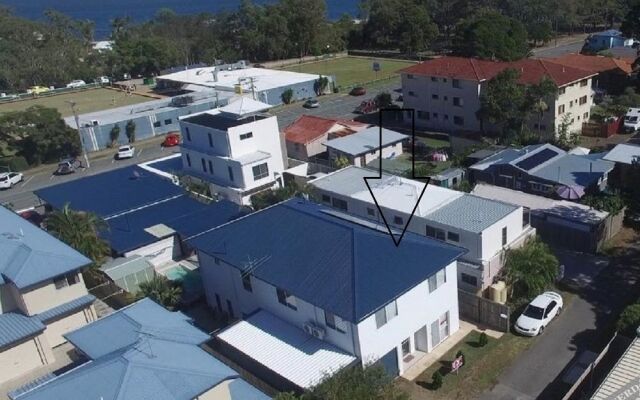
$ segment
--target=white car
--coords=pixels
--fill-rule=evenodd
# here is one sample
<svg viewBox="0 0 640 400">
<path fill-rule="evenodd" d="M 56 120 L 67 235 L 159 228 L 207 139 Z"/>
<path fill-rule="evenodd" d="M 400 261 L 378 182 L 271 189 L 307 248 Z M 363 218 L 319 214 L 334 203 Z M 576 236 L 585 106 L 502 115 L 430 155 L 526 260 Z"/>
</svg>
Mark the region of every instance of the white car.
<svg viewBox="0 0 640 400">
<path fill-rule="evenodd" d="M 128 159 L 133 157 L 135 153 L 135 149 L 133 146 L 129 145 L 123 145 L 125 146 L 120 146 L 118 150 L 117 157 L 119 159 Z"/>
<path fill-rule="evenodd" d="M 535 336 L 543 333 L 546 326 L 561 312 L 563 305 L 563 299 L 559 293 L 548 291 L 538 296 L 528 304 L 524 311 L 516 321 L 514 329 L 520 334 L 527 336 Z"/>
<path fill-rule="evenodd" d="M 83 80 L 73 80 L 73 81 L 67 84 L 66 87 L 69 88 L 77 88 L 82 87 L 86 85 L 86 82 Z"/>
<path fill-rule="evenodd" d="M 640 108 L 629 108 L 627 112 L 624 117 L 624 121 L 623 123 L 625 131 L 630 132 L 634 132 L 640 129 Z"/>
<path fill-rule="evenodd" d="M 0 173 L 0 189 L 8 189 L 12 187 L 14 185 L 22 181 L 23 179 L 23 174 L 21 173 L 13 172 L 9 172 L 7 173 Z"/>
<path fill-rule="evenodd" d="M 100 76 L 94 81 L 97 83 L 104 84 L 108 84 L 110 83 L 110 79 L 106 76 Z"/>
</svg>

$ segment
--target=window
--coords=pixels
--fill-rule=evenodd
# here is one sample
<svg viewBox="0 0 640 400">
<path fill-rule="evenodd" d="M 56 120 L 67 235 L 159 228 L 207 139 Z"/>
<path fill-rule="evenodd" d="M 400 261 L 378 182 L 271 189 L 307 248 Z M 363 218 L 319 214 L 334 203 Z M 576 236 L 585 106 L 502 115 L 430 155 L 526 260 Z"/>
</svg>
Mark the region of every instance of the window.
<svg viewBox="0 0 640 400">
<path fill-rule="evenodd" d="M 583 115 L 583 119 L 587 120 L 589 117 L 589 113 L 587 112 L 586 111 Z"/>
<path fill-rule="evenodd" d="M 507 227 L 503 227 L 502 230 L 502 246 L 505 246 L 507 243 Z"/>
<path fill-rule="evenodd" d="M 321 197 L 322 201 L 322 202 L 326 203 L 330 203 L 331 201 L 331 199 L 329 195 L 324 194 L 323 193 Z"/>
<path fill-rule="evenodd" d="M 458 242 L 459 242 L 459 234 L 457 233 L 451 232 L 447 232 L 447 238 L 449 241 Z"/>
<path fill-rule="evenodd" d="M 399 216 L 394 216 L 394 224 L 401 225 L 403 225 L 404 221 L 403 223 L 403 218 Z"/>
<path fill-rule="evenodd" d="M 375 210 L 372 208 L 367 207 L 367 214 L 370 216 L 375 216 Z"/>
<path fill-rule="evenodd" d="M 453 105 L 458 107 L 462 107 L 463 105 L 463 100 L 461 98 L 457 97 L 453 97 Z"/>
<path fill-rule="evenodd" d="M 444 101 L 447 101 L 448 100 L 448 96 L 444 96 Z"/>
<path fill-rule="evenodd" d="M 201 159 L 201 163 L 203 172 L 207 172 L 206 163 L 205 159 Z"/>
<path fill-rule="evenodd" d="M 160 121 L 157 121 L 153 122 L 153 128 L 154 126 L 156 128 L 161 127 L 161 123 Z"/>
<path fill-rule="evenodd" d="M 442 78 L 442 82 L 446 83 L 447 82 L 447 78 Z"/>
<path fill-rule="evenodd" d="M 438 119 L 438 113 L 433 113 L 433 117 L 434 119 Z"/>
<path fill-rule="evenodd" d="M 267 163 L 265 163 L 252 167 L 252 168 L 254 180 L 257 180 L 262 179 L 269 176 L 268 165 Z"/>
<path fill-rule="evenodd" d="M 187 127 L 185 127 L 185 131 L 186 137 L 188 141 L 191 141 L 191 137 L 189 128 Z"/>
<path fill-rule="evenodd" d="M 456 88 L 460 88 L 461 87 L 460 82 L 458 79 L 452 79 L 452 87 Z"/>
<path fill-rule="evenodd" d="M 240 135 L 240 140 L 244 140 L 249 139 L 253 137 L 253 133 L 252 132 L 248 132 Z"/>
<path fill-rule="evenodd" d="M 558 106 L 558 114 L 563 114 L 565 111 L 565 105 L 562 105 Z"/>
<path fill-rule="evenodd" d="M 431 81 L 433 82 L 437 82 L 437 78 L 435 77 L 431 77 Z"/>
<path fill-rule="evenodd" d="M 409 96 L 413 97 L 417 97 L 414 91 L 409 91 L 408 94 Z"/>
<path fill-rule="evenodd" d="M 449 120 L 449 115 L 448 114 L 444 114 L 444 120 Z"/>
<path fill-rule="evenodd" d="M 569 104 L 569 108 L 572 108 L 573 106 L 573 101 L 570 101 Z"/>
<path fill-rule="evenodd" d="M 164 122 L 165 125 L 170 125 L 172 123 L 172 119 L 165 119 Z"/>
<path fill-rule="evenodd" d="M 211 133 L 208 133 L 208 139 L 209 145 L 210 147 L 214 147 L 213 144 L 213 138 Z"/>
<path fill-rule="evenodd" d="M 410 349 L 411 347 L 410 342 L 410 338 L 408 338 L 403 341 L 402 340 L 401 347 L 402 357 L 405 357 L 410 354 Z"/>
<path fill-rule="evenodd" d="M 407 79 L 414 79 L 414 78 L 413 74 L 407 74 Z"/>
<path fill-rule="evenodd" d="M 376 325 L 378 329 L 383 326 L 396 316 L 398 315 L 396 300 L 393 301 L 377 311 L 375 312 Z"/>
<path fill-rule="evenodd" d="M 191 166 L 191 159 L 189 154 L 186 154 L 186 158 L 187 164 L 190 168 Z"/>
<path fill-rule="evenodd" d="M 582 97 L 579 100 L 579 104 L 582 105 L 586 104 L 587 102 L 587 97 L 586 95 Z"/>
<path fill-rule="evenodd" d="M 345 200 L 339 199 L 334 197 L 333 199 L 332 197 L 332 203 L 333 207 L 346 211 L 348 210 L 348 204 Z"/>
<path fill-rule="evenodd" d="M 214 262 L 216 265 L 220 265 L 220 259 L 218 258 L 214 258 Z"/>
<path fill-rule="evenodd" d="M 478 282 L 477 277 L 465 273 L 461 273 L 461 275 L 460 277 L 462 282 L 469 285 L 476 287 L 478 286 Z"/>
<path fill-rule="evenodd" d="M 427 120 L 431 119 L 430 118 L 430 113 L 428 112 L 422 111 L 418 111 L 417 114 L 418 119 Z"/>
<path fill-rule="evenodd" d="M 582 87 L 587 86 L 588 82 L 588 80 L 586 79 L 582 80 L 580 82 L 580 87 Z"/>
<path fill-rule="evenodd" d="M 249 292 L 252 292 L 252 290 L 251 275 L 249 274 L 243 274 L 242 276 L 242 280 L 243 288 Z"/>
<path fill-rule="evenodd" d="M 64 288 L 68 286 L 71 286 L 79 282 L 79 278 L 77 274 L 75 273 L 71 273 L 54 279 L 54 284 L 56 289 L 60 289 Z"/>
<path fill-rule="evenodd" d="M 463 126 L 464 124 L 464 118 L 460 116 L 454 116 L 453 121 L 455 125 Z"/>
<path fill-rule="evenodd" d="M 212 175 L 213 173 L 213 165 L 211 160 L 208 161 L 209 171 Z"/>
<path fill-rule="evenodd" d="M 294 310 L 297 310 L 296 298 L 285 290 L 277 288 L 277 293 L 278 301 L 282 304 Z"/>
<path fill-rule="evenodd" d="M 558 95 L 561 95 L 565 94 L 565 88 L 563 87 L 561 88 L 559 88 L 558 91 Z"/>
<path fill-rule="evenodd" d="M 443 230 L 426 225 L 426 236 L 435 238 L 441 240 L 445 240 L 445 233 Z"/>
<path fill-rule="evenodd" d="M 228 171 L 229 179 L 232 181 L 234 181 L 234 176 L 233 171 L 231 167 L 232 166 L 228 166 Z"/>
<path fill-rule="evenodd" d="M 430 277 L 429 277 L 428 281 L 429 287 L 429 293 L 431 293 L 441 286 L 445 283 L 446 283 L 446 271 L 445 269 L 441 269 L 435 274 Z"/>
<path fill-rule="evenodd" d="M 432 99 L 437 100 L 439 99 L 439 96 L 436 94 L 432 94 Z"/>
<path fill-rule="evenodd" d="M 339 317 L 329 312 L 325 311 L 325 325 L 339 332 L 344 333 L 346 332 L 344 321 Z"/>
</svg>

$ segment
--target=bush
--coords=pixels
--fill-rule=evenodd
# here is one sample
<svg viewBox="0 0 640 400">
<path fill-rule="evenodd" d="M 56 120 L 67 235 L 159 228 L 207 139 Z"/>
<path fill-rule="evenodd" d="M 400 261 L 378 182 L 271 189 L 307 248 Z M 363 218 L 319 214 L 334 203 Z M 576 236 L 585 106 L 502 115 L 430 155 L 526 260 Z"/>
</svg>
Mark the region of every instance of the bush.
<svg viewBox="0 0 640 400">
<path fill-rule="evenodd" d="M 15 156 L 13 157 L 9 157 L 0 159 L 0 170 L 7 169 L 11 171 L 23 171 L 29 168 L 29 164 L 25 158 L 21 156 Z M 0 171 L 1 173 L 5 171 Z"/>
<path fill-rule="evenodd" d="M 636 331 L 640 326 L 640 304 L 634 304 L 625 308 L 621 314 L 618 320 L 617 325 L 617 329 L 619 333 L 625 336 L 629 337 L 633 337 L 636 335 Z"/>
<path fill-rule="evenodd" d="M 464 354 L 460 349 L 456 354 L 456 359 L 462 357 L 464 360 Z"/>
<path fill-rule="evenodd" d="M 287 89 L 281 95 L 283 103 L 287 104 L 291 104 L 291 103 L 293 99 L 293 94 L 294 94 L 292 89 Z"/>
<path fill-rule="evenodd" d="M 478 341 L 479 346 L 482 347 L 486 346 L 488 343 L 488 338 L 486 334 L 487 333 L 482 332 L 479 336 Z"/>
<path fill-rule="evenodd" d="M 434 390 L 436 390 L 440 388 L 442 386 L 443 382 L 443 377 L 440 371 L 438 370 L 439 371 L 435 371 L 432 376 L 432 386 Z"/>
</svg>

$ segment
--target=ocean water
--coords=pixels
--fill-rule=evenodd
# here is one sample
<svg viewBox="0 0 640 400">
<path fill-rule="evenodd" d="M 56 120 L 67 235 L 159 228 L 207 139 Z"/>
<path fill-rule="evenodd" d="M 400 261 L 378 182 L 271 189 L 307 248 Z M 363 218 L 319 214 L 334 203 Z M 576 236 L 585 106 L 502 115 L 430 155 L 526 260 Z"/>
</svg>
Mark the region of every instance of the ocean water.
<svg viewBox="0 0 640 400">
<path fill-rule="evenodd" d="M 240 5 L 240 0 L 0 0 L 0 5 L 6 6 L 13 10 L 16 15 L 31 19 L 42 19 L 44 11 L 48 9 L 54 9 L 64 13 L 75 19 L 92 20 L 96 22 L 96 39 L 104 39 L 110 34 L 110 21 L 119 16 L 129 16 L 135 21 L 143 21 L 150 18 L 161 8 L 169 8 L 180 14 L 190 14 L 204 12 L 216 12 L 224 10 L 234 10 Z M 345 13 L 357 16 L 359 0 L 327 0 L 328 17 L 335 20 Z M 265 4 L 274 0 L 253 0 L 257 4 Z"/>
</svg>

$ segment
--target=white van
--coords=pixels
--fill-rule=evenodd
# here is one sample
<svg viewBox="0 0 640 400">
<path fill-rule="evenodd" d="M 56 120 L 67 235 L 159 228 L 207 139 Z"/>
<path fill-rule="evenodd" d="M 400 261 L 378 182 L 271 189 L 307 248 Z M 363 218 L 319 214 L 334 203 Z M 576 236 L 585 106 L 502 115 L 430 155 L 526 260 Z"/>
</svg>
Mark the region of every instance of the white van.
<svg viewBox="0 0 640 400">
<path fill-rule="evenodd" d="M 624 130 L 630 132 L 634 132 L 640 129 L 640 108 L 629 108 L 627 112 L 624 117 Z"/>
</svg>

